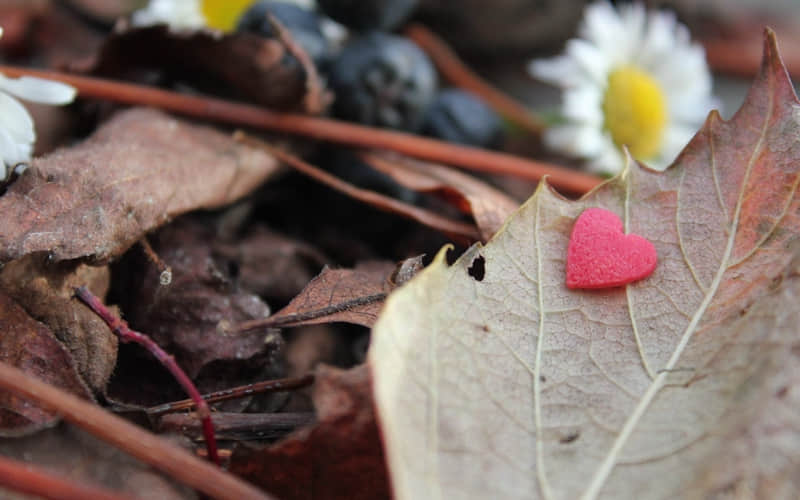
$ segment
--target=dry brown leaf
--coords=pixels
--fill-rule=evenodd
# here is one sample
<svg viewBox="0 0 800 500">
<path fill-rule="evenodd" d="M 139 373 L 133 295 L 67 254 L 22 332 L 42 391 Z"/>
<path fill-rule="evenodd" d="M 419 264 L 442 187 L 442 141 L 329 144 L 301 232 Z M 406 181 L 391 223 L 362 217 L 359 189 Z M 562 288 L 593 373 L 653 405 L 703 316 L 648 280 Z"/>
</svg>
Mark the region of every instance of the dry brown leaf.
<svg viewBox="0 0 800 500">
<path fill-rule="evenodd" d="M 163 348 L 172 354 L 190 377 L 195 378 L 208 366 L 201 389 L 207 392 L 259 379 L 283 376 L 278 354 L 284 344 L 279 334 L 260 331 L 232 333 L 222 331 L 219 325 L 221 321 L 242 321 L 268 317 L 270 313 L 269 307 L 257 296 L 239 289 L 225 267 L 218 266 L 212 255 L 214 231 L 207 223 L 186 217 L 169 225 L 152 238 L 152 246 L 164 263 L 172 268 L 172 281 L 167 286 L 160 283 L 160 270 L 151 264 L 131 261 L 126 263 L 133 276 L 124 294 L 121 305 L 131 326 L 149 335 Z"/>
<path fill-rule="evenodd" d="M 0 272 L 0 289 L 21 305 L 30 316 L 48 326 L 58 340 L 67 348 L 81 377 L 92 390 L 98 392 L 103 391 L 116 364 L 117 340 L 106 324 L 83 304 L 73 298 L 75 287 L 86 285 L 98 296 L 105 296 L 109 287 L 110 273 L 107 267 L 95 267 L 75 262 L 48 263 L 39 255 L 30 255 L 23 258 L 7 263 Z"/>
<path fill-rule="evenodd" d="M 397 286 L 407 281 L 422 268 L 422 256 L 407 259 L 399 264 L 386 261 L 369 261 L 358 264 L 355 269 L 331 269 L 326 267 L 285 307 L 265 320 L 253 322 L 261 327 L 284 327 L 336 322 L 346 322 L 371 327 L 375 321 L 387 295 Z M 245 323 L 239 326 L 245 328 L 252 328 Z"/>
<path fill-rule="evenodd" d="M 308 244 L 274 232 L 262 225 L 249 230 L 247 236 L 232 242 L 223 241 L 213 244 L 214 256 L 218 259 L 226 259 L 229 266 L 235 266 L 238 282 L 241 288 L 265 298 L 270 303 L 275 302 L 285 304 L 298 294 L 328 260 L 323 254 Z"/>
<path fill-rule="evenodd" d="M 339 499 L 358 500 L 390 498 L 388 479 L 370 393 L 370 376 L 364 364 L 346 371 L 322 365 L 317 369 L 313 397 L 317 413 L 317 424 L 300 430 L 272 446 L 262 449 L 242 447 L 235 449 L 229 470 L 281 499 Z"/>
<path fill-rule="evenodd" d="M 798 379 L 797 287 L 781 288 L 781 281 L 796 274 L 800 243 L 800 106 L 779 57 L 773 33 L 767 33 L 763 67 L 741 110 L 727 123 L 714 111 L 671 168 L 659 173 L 633 163 L 621 174 L 576 202 L 563 199 L 543 184 L 485 247 L 474 246 L 448 268 L 443 254 L 408 284 L 391 295 L 374 329 L 370 359 L 376 401 L 396 498 L 701 498 L 726 495 L 731 484 L 740 498 L 800 498 L 800 431 L 796 423 L 800 399 L 786 383 Z M 588 291 L 568 290 L 565 285 L 565 252 L 574 219 L 588 207 L 604 207 L 622 216 L 626 230 L 649 238 L 658 250 L 659 265 L 651 277 L 623 288 Z M 729 470 L 716 463 L 743 454 L 749 444 L 759 456 Z M 768 402 L 790 415 L 764 415 L 759 406 Z"/>
<path fill-rule="evenodd" d="M 498 231 L 509 216 L 519 208 L 519 204 L 504 193 L 477 178 L 451 168 L 386 152 L 371 152 L 362 154 L 363 160 L 376 169 L 390 176 L 396 183 L 417 191 L 436 194 L 446 199 L 462 211 L 473 216 L 484 241 L 490 239 L 493 234 Z"/>
<path fill-rule="evenodd" d="M 45 325 L 32 319 L 19 304 L 0 290 L 0 360 L 15 366 L 29 374 L 86 399 L 92 399 L 91 393 L 78 375 L 71 355 Z M 5 391 L 0 391 L 0 436 L 18 436 L 32 433 L 55 424 L 59 421 L 58 415 L 52 411 L 38 406 Z"/>
<path fill-rule="evenodd" d="M 215 208 L 231 203 L 254 189 L 276 170 L 276 162 L 265 152 L 235 142 L 228 136 L 207 127 L 192 125 L 154 110 L 132 109 L 118 114 L 83 143 L 33 161 L 32 167 L 0 197 L 0 209 L 6 222 L 0 230 L 0 261 L 7 261 L 35 252 L 45 252 L 51 261 L 80 258 L 103 262 L 119 255 L 145 234 L 178 214 L 200 208 Z"/>
</svg>

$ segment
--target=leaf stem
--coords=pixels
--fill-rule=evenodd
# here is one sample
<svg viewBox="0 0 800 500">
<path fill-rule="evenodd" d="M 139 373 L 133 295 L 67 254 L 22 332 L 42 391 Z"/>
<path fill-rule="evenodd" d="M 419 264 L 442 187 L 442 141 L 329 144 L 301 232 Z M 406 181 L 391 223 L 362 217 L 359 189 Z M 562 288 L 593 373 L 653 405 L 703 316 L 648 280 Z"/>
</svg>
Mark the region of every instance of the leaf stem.
<svg viewBox="0 0 800 500">
<path fill-rule="evenodd" d="M 556 165 L 531 160 L 504 153 L 463 146 L 421 137 L 411 134 L 374 128 L 340 121 L 297 114 L 276 112 L 250 105 L 209 97 L 186 95 L 145 86 L 63 73 L 0 65 L 0 72 L 9 77 L 32 76 L 60 81 L 76 87 L 82 97 L 90 97 L 124 103 L 155 107 L 180 114 L 236 125 L 300 135 L 351 146 L 387 149 L 418 158 L 483 172 L 508 175 L 536 181 L 547 175 L 553 186 L 568 193 L 584 194 L 602 182 L 601 178 Z"/>
<path fill-rule="evenodd" d="M 61 389 L 52 386 L 0 360 L 0 388 L 55 410 L 66 420 L 143 461 L 165 472 L 176 479 L 215 499 L 224 500 L 268 500 L 272 498 L 251 485 L 207 462 L 196 457 L 180 447 L 112 414 Z"/>
<path fill-rule="evenodd" d="M 210 417 L 210 409 L 198 390 L 186 373 L 178 366 L 173 357 L 167 353 L 154 341 L 148 336 L 129 328 L 125 321 L 117 317 L 94 295 L 84 285 L 75 289 L 76 296 L 82 301 L 106 323 L 115 335 L 119 337 L 120 341 L 137 343 L 146 349 L 171 373 L 195 403 L 198 416 L 202 422 L 209 459 L 218 465 L 220 464 L 213 424 Z"/>
</svg>

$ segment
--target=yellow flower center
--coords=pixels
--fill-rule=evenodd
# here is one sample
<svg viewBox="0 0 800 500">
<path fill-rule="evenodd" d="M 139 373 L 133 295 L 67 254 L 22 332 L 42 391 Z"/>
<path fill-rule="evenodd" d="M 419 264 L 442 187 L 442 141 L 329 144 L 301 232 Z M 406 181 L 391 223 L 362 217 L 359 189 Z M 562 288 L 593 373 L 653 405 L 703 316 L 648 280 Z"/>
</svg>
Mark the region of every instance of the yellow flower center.
<svg viewBox="0 0 800 500">
<path fill-rule="evenodd" d="M 232 31 L 235 27 L 239 17 L 255 0 L 202 0 L 202 12 L 206 19 L 209 27 L 225 31 Z"/>
<path fill-rule="evenodd" d="M 623 66 L 611 72 L 602 105 L 604 117 L 604 126 L 610 133 L 613 141 L 618 147 L 627 146 L 632 155 L 638 159 L 648 159 L 656 156 L 661 148 L 667 117 L 665 96 L 658 84 L 650 75 L 632 66 Z"/>
</svg>

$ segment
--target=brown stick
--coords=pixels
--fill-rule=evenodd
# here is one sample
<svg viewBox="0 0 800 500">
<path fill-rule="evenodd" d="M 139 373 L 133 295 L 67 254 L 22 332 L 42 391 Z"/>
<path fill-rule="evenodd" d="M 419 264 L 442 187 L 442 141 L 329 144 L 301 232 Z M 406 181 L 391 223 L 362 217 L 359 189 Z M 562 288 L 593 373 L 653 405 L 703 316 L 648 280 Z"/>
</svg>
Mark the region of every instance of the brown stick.
<svg viewBox="0 0 800 500">
<path fill-rule="evenodd" d="M 96 486 L 91 486 L 78 483 L 65 477 L 62 477 L 35 465 L 0 456 L 0 485 L 16 492 L 33 495 L 49 500 L 133 500 L 134 497 Z"/>
<path fill-rule="evenodd" d="M 318 168 L 287 152 L 251 137 L 242 135 L 238 138 L 241 142 L 262 148 L 282 162 L 290 166 L 296 170 L 324 184 L 353 198 L 385 211 L 401 215 L 443 232 L 454 238 L 470 243 L 480 239 L 480 234 L 475 226 L 446 218 L 428 210 L 411 205 L 373 191 L 359 188 L 340 179 Z"/>
<path fill-rule="evenodd" d="M 548 176 L 551 185 L 568 193 L 583 194 L 603 182 L 600 178 L 559 166 L 530 160 L 508 154 L 457 145 L 404 133 L 380 129 L 344 122 L 289 113 L 280 113 L 249 105 L 213 98 L 186 95 L 144 86 L 75 75 L 8 66 L 0 66 L 0 72 L 10 77 L 33 76 L 61 81 L 77 88 L 81 96 L 154 107 L 190 116 L 237 125 L 295 134 L 352 146 L 387 149 L 430 161 L 458 166 L 462 168 L 535 180 Z"/>
<path fill-rule="evenodd" d="M 63 418 L 105 441 L 129 453 L 133 456 L 165 472 L 172 477 L 216 499 L 225 500 L 250 499 L 266 500 L 272 498 L 247 483 L 209 463 L 194 456 L 183 449 L 62 390 L 47 384 L 5 363 L 0 361 L 0 388 L 57 411 Z"/>
<path fill-rule="evenodd" d="M 222 390 L 211 393 L 205 394 L 201 397 L 208 403 L 214 403 L 226 400 L 239 398 L 266 392 L 280 392 L 298 389 L 311 385 L 316 378 L 312 373 L 301 377 L 278 379 L 259 382 Z M 195 407 L 195 402 L 191 399 L 185 399 L 152 407 L 145 410 L 148 415 L 156 416 L 171 412 L 190 409 Z"/>
<path fill-rule="evenodd" d="M 534 135 L 540 135 L 544 128 L 544 124 L 524 105 L 493 86 L 471 70 L 445 42 L 434 33 L 421 24 L 412 24 L 405 28 L 405 34 L 424 50 L 432 60 L 443 77 L 455 86 L 471 92 L 482 98 L 496 112 Z"/>
</svg>

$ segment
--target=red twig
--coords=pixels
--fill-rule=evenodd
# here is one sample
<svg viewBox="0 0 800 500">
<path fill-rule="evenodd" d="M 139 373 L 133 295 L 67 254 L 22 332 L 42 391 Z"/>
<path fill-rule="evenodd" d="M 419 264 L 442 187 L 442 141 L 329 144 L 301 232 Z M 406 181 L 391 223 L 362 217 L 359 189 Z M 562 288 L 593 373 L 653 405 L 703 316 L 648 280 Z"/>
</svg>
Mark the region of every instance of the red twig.
<svg viewBox="0 0 800 500">
<path fill-rule="evenodd" d="M 242 126 L 302 135 L 322 140 L 359 147 L 387 149 L 418 158 L 484 172 L 509 175 L 537 181 L 547 174 L 550 185 L 569 193 L 584 194 L 601 183 L 603 179 L 556 165 L 530 160 L 513 155 L 453 144 L 399 132 L 379 129 L 333 120 L 289 113 L 280 113 L 249 105 L 214 98 L 186 95 L 145 86 L 55 72 L 0 65 L 0 72 L 9 77 L 34 76 L 60 81 L 76 87 L 81 96 L 154 107 L 190 116 Z"/>
<path fill-rule="evenodd" d="M 15 492 L 28 494 L 49 500 L 133 500 L 134 497 L 96 486 L 90 486 L 78 483 L 73 480 L 55 474 L 32 464 L 11 459 L 0 456 L 0 484 Z"/>
<path fill-rule="evenodd" d="M 0 360 L 0 389 L 56 411 L 63 419 L 76 425 L 106 442 L 111 444 L 180 481 L 215 499 L 222 500 L 266 500 L 272 497 L 211 463 L 200 459 L 168 440 L 159 437 L 76 396 L 42 381 Z"/>
<path fill-rule="evenodd" d="M 123 342 L 133 342 L 143 346 L 165 367 L 166 367 L 195 403 L 198 416 L 202 422 L 209 459 L 218 465 L 220 464 L 213 424 L 211 420 L 209 407 L 191 380 L 177 364 L 172 356 L 167 353 L 147 335 L 130 329 L 125 321 L 117 317 L 95 296 L 84 285 L 75 289 L 76 295 L 82 301 L 100 317 L 119 338 Z"/>
</svg>

